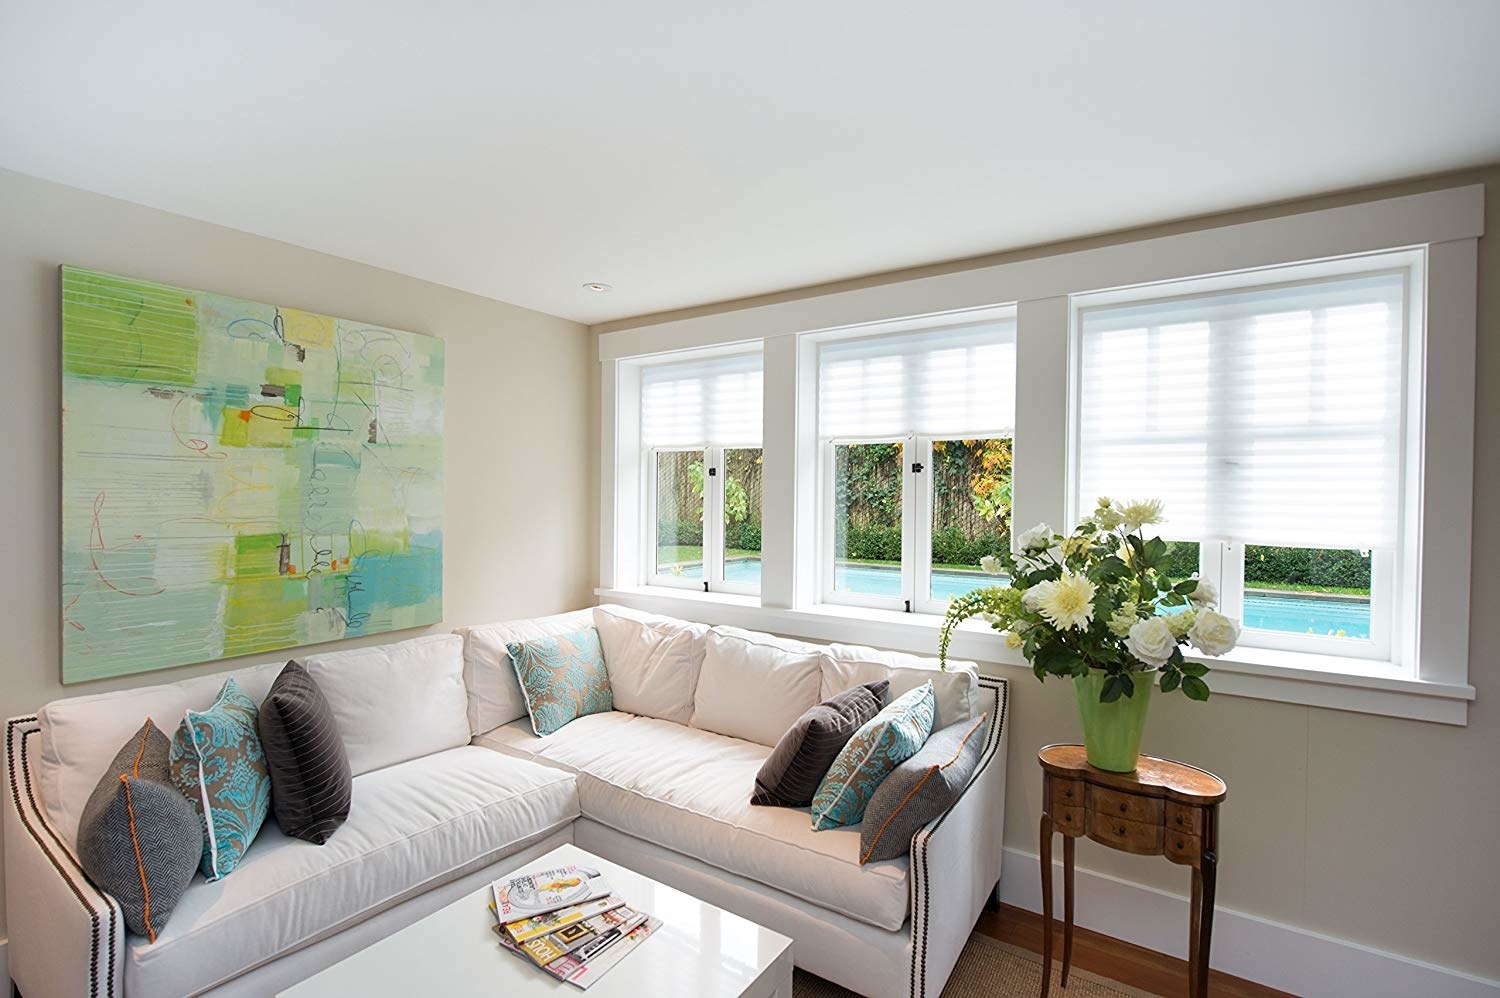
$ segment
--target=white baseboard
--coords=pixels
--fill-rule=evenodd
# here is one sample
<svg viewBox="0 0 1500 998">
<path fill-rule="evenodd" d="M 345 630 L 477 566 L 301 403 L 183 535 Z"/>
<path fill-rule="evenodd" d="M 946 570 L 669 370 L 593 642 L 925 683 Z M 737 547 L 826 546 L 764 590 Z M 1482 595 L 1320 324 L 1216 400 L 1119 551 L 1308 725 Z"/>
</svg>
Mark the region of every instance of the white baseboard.
<svg viewBox="0 0 1500 998">
<path fill-rule="evenodd" d="M 1221 907 L 1216 907 L 1211 945 L 1213 969 L 1308 998 L 1408 998 L 1414 994 L 1450 998 L 1500 998 L 1500 981 L 1486 979 Z M 1075 868 L 1075 924 L 1177 958 L 1186 959 L 1189 899 L 1085 869 Z M 1006 847 L 1000 894 L 1002 902 L 1032 911 L 1041 911 L 1038 855 Z M 1054 916 L 1061 919 L 1062 866 L 1054 864 Z"/>
<path fill-rule="evenodd" d="M 8 969 L 8 938 L 0 941 L 0 985 L 4 985 L 4 998 L 10 998 L 12 991 Z"/>
</svg>

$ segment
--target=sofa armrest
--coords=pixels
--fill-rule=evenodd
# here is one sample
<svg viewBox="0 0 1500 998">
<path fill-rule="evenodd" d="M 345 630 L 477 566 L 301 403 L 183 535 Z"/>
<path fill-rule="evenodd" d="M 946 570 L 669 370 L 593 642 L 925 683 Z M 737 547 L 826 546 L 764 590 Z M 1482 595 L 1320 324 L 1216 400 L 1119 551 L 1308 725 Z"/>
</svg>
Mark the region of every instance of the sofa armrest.
<svg viewBox="0 0 1500 998">
<path fill-rule="evenodd" d="M 986 744 L 974 777 L 953 807 L 913 835 L 910 857 L 911 913 L 911 998 L 938 998 L 984 906 L 990 901 L 1001 874 L 1006 773 L 1006 730 L 1008 690 L 1007 680 L 980 676 L 981 698 L 991 718 Z"/>
<path fill-rule="evenodd" d="M 33 767 L 40 730 L 36 716 L 9 719 L 6 726 L 7 775 L 4 814 L 5 903 L 9 930 L 8 961 L 10 975 L 25 998 L 56 996 L 86 996 L 96 998 L 123 996 L 124 919 L 117 902 L 88 881 L 72 851 L 45 816 Z"/>
</svg>

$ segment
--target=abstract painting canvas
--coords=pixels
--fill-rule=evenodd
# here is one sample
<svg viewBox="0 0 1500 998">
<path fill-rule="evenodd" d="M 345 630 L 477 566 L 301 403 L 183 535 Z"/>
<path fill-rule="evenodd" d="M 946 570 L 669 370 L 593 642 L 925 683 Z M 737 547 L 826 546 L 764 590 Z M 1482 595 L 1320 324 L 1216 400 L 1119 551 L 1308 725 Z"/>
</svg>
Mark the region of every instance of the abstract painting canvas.
<svg viewBox="0 0 1500 998">
<path fill-rule="evenodd" d="M 435 623 L 441 619 L 443 342 L 434 337 L 293 309 L 67 267 L 62 270 L 63 531 L 62 584 L 63 682 L 77 682 Z"/>
</svg>

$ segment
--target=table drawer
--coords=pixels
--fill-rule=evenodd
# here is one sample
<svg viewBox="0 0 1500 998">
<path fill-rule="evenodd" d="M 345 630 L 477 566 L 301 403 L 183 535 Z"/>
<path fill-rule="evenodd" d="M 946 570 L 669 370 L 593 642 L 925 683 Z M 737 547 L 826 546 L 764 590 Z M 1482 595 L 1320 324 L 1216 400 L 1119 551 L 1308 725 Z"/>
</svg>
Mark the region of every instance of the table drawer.
<svg viewBox="0 0 1500 998">
<path fill-rule="evenodd" d="M 1159 825 L 1163 817 L 1163 800 L 1159 798 L 1120 792 L 1096 786 L 1089 786 L 1089 810 L 1101 816 Z"/>
<path fill-rule="evenodd" d="M 1053 777 L 1050 781 L 1052 797 L 1052 802 L 1055 807 L 1063 805 L 1076 805 L 1081 806 L 1085 803 L 1086 795 L 1086 785 L 1081 781 Z"/>
<path fill-rule="evenodd" d="M 1085 834 L 1085 812 L 1082 806 L 1061 805 L 1054 807 L 1052 814 L 1053 824 L 1060 833 L 1075 837 Z"/>
<path fill-rule="evenodd" d="M 1132 853 L 1151 855 L 1160 854 L 1163 848 L 1164 829 L 1157 823 L 1147 823 L 1090 811 L 1088 815 L 1088 836 L 1098 842 Z"/>
<path fill-rule="evenodd" d="M 1173 802 L 1166 802 L 1166 826 L 1169 832 L 1177 832 L 1197 836 L 1201 836 L 1203 832 L 1203 809 Z"/>
<path fill-rule="evenodd" d="M 1196 865 L 1202 856 L 1201 837 L 1176 831 L 1169 828 L 1165 834 L 1165 855 L 1174 862 L 1187 865 Z"/>
</svg>

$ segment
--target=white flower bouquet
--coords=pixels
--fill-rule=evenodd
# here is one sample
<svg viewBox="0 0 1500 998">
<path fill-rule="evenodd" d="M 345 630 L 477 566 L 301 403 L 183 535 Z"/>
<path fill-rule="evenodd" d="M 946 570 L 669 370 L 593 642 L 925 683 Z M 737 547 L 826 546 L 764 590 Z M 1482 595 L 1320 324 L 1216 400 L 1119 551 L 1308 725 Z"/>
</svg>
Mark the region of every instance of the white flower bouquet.
<svg viewBox="0 0 1500 998">
<path fill-rule="evenodd" d="M 1216 611 L 1217 592 L 1209 581 L 1196 578 L 1174 581 L 1160 571 L 1170 548 L 1160 537 L 1145 538 L 1142 528 L 1162 521 L 1163 508 L 1158 499 L 1117 504 L 1103 497 L 1092 514 L 1065 537 L 1042 523 L 1017 537 L 1018 553 L 985 558 L 981 565 L 989 574 L 1009 576 L 1009 584 L 978 589 L 952 601 L 941 633 L 940 654 L 945 663 L 953 629 L 964 620 L 979 615 L 1026 656 L 1039 680 L 1051 675 L 1085 679 L 1093 668 L 1105 673 L 1098 700 L 1106 704 L 1135 695 L 1138 682 L 1155 680 L 1141 674 L 1159 672 L 1162 692 L 1180 689 L 1192 700 L 1208 699 L 1207 666 L 1183 658 L 1185 644 L 1206 656 L 1220 656 L 1234 648 L 1239 636 L 1240 624 Z"/>
</svg>

